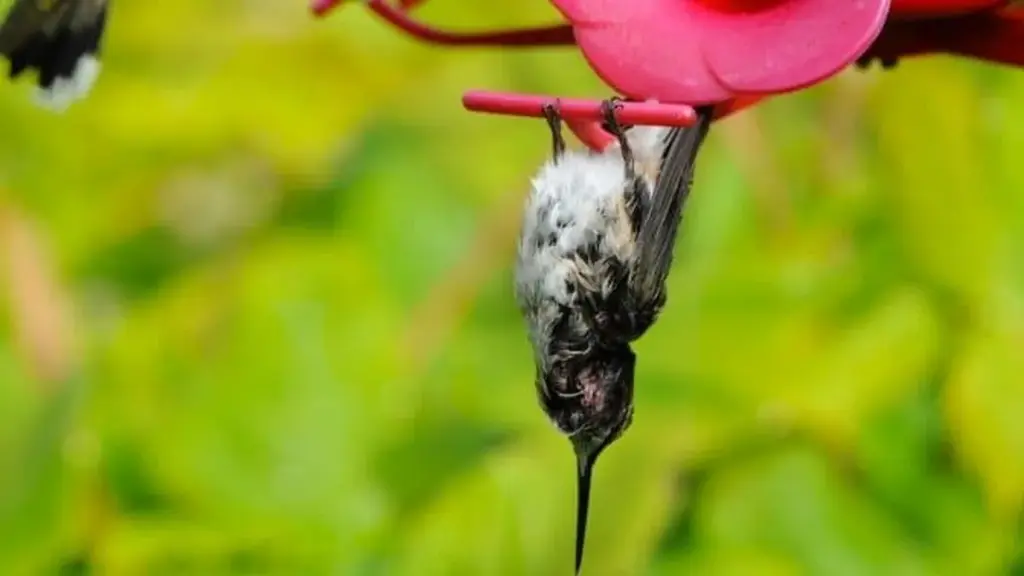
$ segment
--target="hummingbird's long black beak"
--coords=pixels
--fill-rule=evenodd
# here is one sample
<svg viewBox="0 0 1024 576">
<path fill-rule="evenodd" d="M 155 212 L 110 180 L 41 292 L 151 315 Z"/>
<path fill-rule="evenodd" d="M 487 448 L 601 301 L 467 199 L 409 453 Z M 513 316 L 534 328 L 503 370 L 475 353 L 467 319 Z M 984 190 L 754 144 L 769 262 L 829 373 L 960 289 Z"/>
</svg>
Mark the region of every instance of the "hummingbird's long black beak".
<svg viewBox="0 0 1024 576">
<path fill-rule="evenodd" d="M 578 487 L 576 539 L 575 550 L 575 574 L 579 576 L 582 563 L 586 533 L 589 506 L 592 472 L 597 455 L 577 454 L 577 475 Z"/>
</svg>

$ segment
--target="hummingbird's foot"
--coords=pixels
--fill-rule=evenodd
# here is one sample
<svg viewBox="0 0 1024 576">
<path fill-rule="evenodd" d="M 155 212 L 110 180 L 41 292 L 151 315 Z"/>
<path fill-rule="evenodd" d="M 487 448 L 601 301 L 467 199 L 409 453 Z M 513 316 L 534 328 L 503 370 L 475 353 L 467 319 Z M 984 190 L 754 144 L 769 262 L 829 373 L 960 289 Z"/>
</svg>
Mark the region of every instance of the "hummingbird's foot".
<svg viewBox="0 0 1024 576">
<path fill-rule="evenodd" d="M 559 110 L 557 100 L 553 103 L 543 104 L 542 111 L 552 134 L 552 142 L 553 158 L 556 164 L 566 151 L 566 146 L 562 131 L 562 119 Z"/>
<path fill-rule="evenodd" d="M 602 127 L 610 134 L 616 138 L 619 143 L 626 171 L 627 180 L 633 180 L 635 176 L 635 172 L 634 157 L 625 132 L 625 128 L 619 123 L 617 116 L 617 110 L 620 106 L 621 98 L 617 97 L 613 97 L 605 100 L 601 103 L 601 113 L 603 121 Z"/>
<path fill-rule="evenodd" d="M 602 106 L 602 119 L 601 128 L 610 134 L 614 134 L 615 130 L 621 130 L 622 132 L 626 132 L 634 126 L 622 122 L 615 118 L 615 122 L 609 122 L 606 116 L 606 112 Z M 614 105 L 616 109 L 621 108 L 620 104 L 626 100 L 619 96 L 613 96 L 602 102 L 604 103 Z"/>
</svg>

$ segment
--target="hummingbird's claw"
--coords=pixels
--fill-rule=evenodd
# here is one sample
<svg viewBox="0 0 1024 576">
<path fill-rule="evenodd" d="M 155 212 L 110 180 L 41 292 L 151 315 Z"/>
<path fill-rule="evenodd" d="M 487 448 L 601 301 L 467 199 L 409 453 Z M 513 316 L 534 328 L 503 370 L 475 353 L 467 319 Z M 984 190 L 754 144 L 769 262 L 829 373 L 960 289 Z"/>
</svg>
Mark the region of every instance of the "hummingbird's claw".
<svg viewBox="0 0 1024 576">
<path fill-rule="evenodd" d="M 635 176 L 634 159 L 633 154 L 626 135 L 624 127 L 619 122 L 617 116 L 617 109 L 620 107 L 621 97 L 613 97 L 605 100 L 601 104 L 601 113 L 603 121 L 602 126 L 607 132 L 616 138 L 620 145 L 622 156 L 625 166 L 627 180 L 633 180 Z"/>
<path fill-rule="evenodd" d="M 566 146 L 562 131 L 562 121 L 558 106 L 557 100 L 553 103 L 543 104 L 542 111 L 552 134 L 552 141 L 553 157 L 556 163 L 565 152 Z"/>
</svg>

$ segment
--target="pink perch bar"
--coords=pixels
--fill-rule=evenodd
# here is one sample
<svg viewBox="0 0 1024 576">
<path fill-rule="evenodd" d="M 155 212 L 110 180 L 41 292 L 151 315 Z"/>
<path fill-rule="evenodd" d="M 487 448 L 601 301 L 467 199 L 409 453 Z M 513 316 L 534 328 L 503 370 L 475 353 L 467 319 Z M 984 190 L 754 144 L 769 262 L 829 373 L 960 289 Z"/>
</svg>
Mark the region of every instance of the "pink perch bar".
<svg viewBox="0 0 1024 576">
<path fill-rule="evenodd" d="M 467 110 L 512 116 L 543 117 L 543 105 L 557 103 L 561 116 L 567 120 L 601 122 L 601 100 L 566 98 L 550 96 L 505 93 L 475 90 L 467 92 L 463 95 L 463 105 Z M 624 124 L 658 126 L 691 126 L 696 120 L 696 111 L 688 105 L 651 102 L 636 102 L 622 101 L 617 112 L 617 119 Z"/>
</svg>

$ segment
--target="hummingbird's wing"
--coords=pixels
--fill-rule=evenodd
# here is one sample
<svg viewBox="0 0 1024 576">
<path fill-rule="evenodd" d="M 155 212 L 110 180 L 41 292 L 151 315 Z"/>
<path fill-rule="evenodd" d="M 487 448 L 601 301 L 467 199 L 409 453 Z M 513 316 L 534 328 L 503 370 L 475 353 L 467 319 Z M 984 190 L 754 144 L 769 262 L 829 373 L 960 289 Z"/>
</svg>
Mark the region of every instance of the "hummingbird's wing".
<svg viewBox="0 0 1024 576">
<path fill-rule="evenodd" d="M 76 0 L 16 0 L 7 15 L 0 27 L 0 54 L 8 55 L 21 46 L 32 36 L 39 32 L 51 32 L 64 17 L 69 14 L 69 9 Z"/>
<path fill-rule="evenodd" d="M 643 211 L 645 215 L 637 234 L 637 245 L 638 255 L 632 277 L 632 291 L 644 301 L 651 302 L 659 300 L 663 297 L 662 291 L 672 263 L 673 249 L 682 216 L 682 209 L 689 194 L 694 172 L 695 160 L 710 126 L 713 111 L 711 107 L 698 108 L 698 119 L 694 125 L 684 128 L 673 128 L 666 134 L 659 172 L 649 204 Z"/>
</svg>

